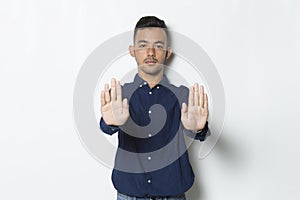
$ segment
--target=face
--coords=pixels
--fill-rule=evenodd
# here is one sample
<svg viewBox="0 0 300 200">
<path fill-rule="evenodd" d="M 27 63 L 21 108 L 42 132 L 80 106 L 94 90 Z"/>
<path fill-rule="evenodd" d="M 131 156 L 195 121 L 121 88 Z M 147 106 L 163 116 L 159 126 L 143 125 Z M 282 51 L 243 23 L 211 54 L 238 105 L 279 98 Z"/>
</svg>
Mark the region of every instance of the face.
<svg viewBox="0 0 300 200">
<path fill-rule="evenodd" d="M 167 36 L 165 31 L 161 28 L 144 28 L 137 30 L 134 43 L 134 46 L 130 46 L 129 48 L 131 56 L 135 57 L 136 61 L 138 65 L 138 72 L 141 75 L 145 74 L 154 76 L 163 73 L 164 65 L 165 61 L 170 57 L 171 53 L 171 48 L 167 48 Z"/>
</svg>

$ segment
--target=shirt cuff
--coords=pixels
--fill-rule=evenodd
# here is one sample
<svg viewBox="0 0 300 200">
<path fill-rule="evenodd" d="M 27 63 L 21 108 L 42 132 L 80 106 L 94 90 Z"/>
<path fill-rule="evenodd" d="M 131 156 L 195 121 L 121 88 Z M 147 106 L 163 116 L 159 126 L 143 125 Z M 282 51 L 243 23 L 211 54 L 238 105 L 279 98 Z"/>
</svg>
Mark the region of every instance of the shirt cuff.
<svg viewBox="0 0 300 200">
<path fill-rule="evenodd" d="M 100 126 L 100 128 L 103 132 L 108 134 L 111 135 L 118 131 L 119 131 L 119 127 L 118 126 L 108 125 L 106 124 L 102 116 L 99 124 Z"/>
<path fill-rule="evenodd" d="M 204 128 L 200 130 L 195 133 L 191 131 L 187 130 L 186 131 L 186 135 L 190 137 L 195 139 L 196 140 L 204 141 L 210 134 L 210 132 L 208 126 L 208 121 L 207 121 Z"/>
</svg>

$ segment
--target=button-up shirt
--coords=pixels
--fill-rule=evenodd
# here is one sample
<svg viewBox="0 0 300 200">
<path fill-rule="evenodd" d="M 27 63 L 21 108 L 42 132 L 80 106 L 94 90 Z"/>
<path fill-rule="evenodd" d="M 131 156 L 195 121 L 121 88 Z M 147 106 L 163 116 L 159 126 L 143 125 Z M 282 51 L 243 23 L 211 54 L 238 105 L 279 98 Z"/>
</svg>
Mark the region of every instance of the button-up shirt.
<svg viewBox="0 0 300 200">
<path fill-rule="evenodd" d="M 185 141 L 184 135 L 197 140 L 204 141 L 209 134 L 208 123 L 206 123 L 205 128 L 197 133 L 187 130 L 183 126 L 181 122 L 181 106 L 183 102 L 188 103 L 188 99 L 189 89 L 184 86 L 177 87 L 169 83 L 168 78 L 164 75 L 162 80 L 152 88 L 137 74 L 132 83 L 126 83 L 122 88 L 122 92 L 123 98 L 129 99 L 129 107 L 130 117 L 124 125 L 120 126 L 108 126 L 101 117 L 100 127 L 103 132 L 111 135 L 118 132 L 118 149 L 116 154 L 115 163 L 112 175 L 112 179 L 114 186 L 119 192 L 132 196 L 140 197 L 163 196 L 173 196 L 181 194 L 187 191 L 192 185 L 194 181 L 194 174 L 189 160 L 187 148 Z"/>
</svg>

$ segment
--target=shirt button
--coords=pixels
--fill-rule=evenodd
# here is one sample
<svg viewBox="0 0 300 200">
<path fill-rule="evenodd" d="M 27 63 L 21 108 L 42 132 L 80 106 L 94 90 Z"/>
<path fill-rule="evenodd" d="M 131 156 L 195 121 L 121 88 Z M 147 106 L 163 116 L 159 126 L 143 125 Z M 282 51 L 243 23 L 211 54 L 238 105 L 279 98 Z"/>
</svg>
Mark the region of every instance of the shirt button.
<svg viewBox="0 0 300 200">
<path fill-rule="evenodd" d="M 149 94 L 151 95 L 152 93 L 150 90 Z"/>
<path fill-rule="evenodd" d="M 151 180 L 149 178 L 147 182 L 150 184 L 151 182 Z"/>
<path fill-rule="evenodd" d="M 151 114 L 151 110 L 149 110 L 148 113 Z"/>
<path fill-rule="evenodd" d="M 152 159 L 151 156 L 148 156 L 147 160 L 148 159 L 150 161 Z"/>
</svg>

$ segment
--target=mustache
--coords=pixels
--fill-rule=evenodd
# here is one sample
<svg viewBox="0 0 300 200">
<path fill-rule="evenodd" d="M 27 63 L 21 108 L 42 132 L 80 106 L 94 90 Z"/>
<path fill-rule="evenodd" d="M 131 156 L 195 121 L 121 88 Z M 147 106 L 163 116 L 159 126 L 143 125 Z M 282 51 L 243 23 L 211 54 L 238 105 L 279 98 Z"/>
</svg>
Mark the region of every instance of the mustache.
<svg viewBox="0 0 300 200">
<path fill-rule="evenodd" d="M 148 58 L 144 60 L 144 62 L 155 61 L 153 62 L 158 62 L 158 60 L 154 58 Z"/>
</svg>

